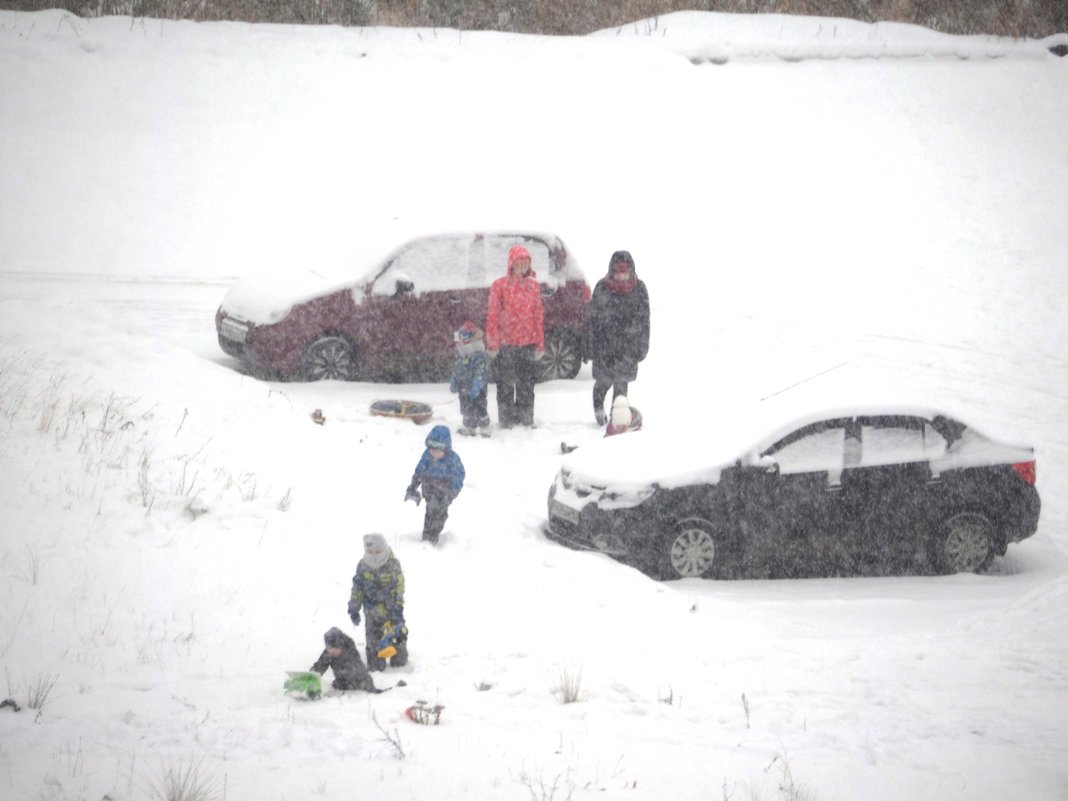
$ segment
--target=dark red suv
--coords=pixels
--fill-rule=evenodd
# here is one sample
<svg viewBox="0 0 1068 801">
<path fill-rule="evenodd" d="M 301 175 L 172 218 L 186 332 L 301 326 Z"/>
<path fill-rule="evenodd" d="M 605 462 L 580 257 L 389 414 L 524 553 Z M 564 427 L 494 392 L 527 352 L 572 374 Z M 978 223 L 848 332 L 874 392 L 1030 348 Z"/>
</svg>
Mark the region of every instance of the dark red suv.
<svg viewBox="0 0 1068 801">
<path fill-rule="evenodd" d="M 575 377 L 586 357 L 586 309 L 592 291 L 558 236 L 534 233 L 495 232 L 440 234 L 413 240 L 399 248 L 358 281 L 337 285 L 294 288 L 266 287 L 260 282 L 238 284 L 228 292 L 215 316 L 221 349 L 241 360 L 252 374 L 264 377 L 309 380 L 333 379 L 408 382 L 447 380 L 454 358 L 453 333 L 468 319 L 484 328 L 490 283 L 507 272 L 507 251 L 515 244 L 528 249 L 542 288 L 546 356 L 541 362 L 543 379 Z"/>
</svg>

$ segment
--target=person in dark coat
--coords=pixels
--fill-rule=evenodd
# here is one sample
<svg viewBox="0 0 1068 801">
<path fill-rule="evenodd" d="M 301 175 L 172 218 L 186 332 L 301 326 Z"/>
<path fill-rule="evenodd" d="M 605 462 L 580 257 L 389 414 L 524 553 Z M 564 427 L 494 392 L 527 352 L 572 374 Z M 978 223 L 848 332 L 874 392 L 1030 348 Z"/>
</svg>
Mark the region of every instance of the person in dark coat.
<svg viewBox="0 0 1068 801">
<path fill-rule="evenodd" d="M 391 625 L 398 634 L 393 644 L 397 650 L 388 663 L 393 667 L 401 667 L 407 664 L 408 655 L 407 642 L 408 631 L 404 619 L 404 602 L 405 580 L 401 565 L 381 533 L 364 534 L 364 555 L 358 564 L 353 578 L 348 609 L 349 616 L 354 626 L 360 625 L 361 609 L 365 615 L 365 641 L 368 670 L 381 672 L 386 666 L 385 660 L 378 656 L 379 646 L 386 633 L 387 624 Z"/>
<path fill-rule="evenodd" d="M 334 626 L 324 634 L 325 648 L 317 661 L 311 666 L 310 670 L 321 675 L 329 668 L 334 672 L 333 688 L 339 690 L 361 690 L 373 693 L 377 692 L 372 679 L 359 654 L 354 640 Z"/>
<path fill-rule="evenodd" d="M 459 456 L 452 448 L 452 440 L 449 428 L 443 425 L 437 425 L 430 432 L 425 441 L 426 449 L 418 462 L 405 495 L 405 500 L 412 500 L 418 505 L 423 498 L 427 503 L 422 538 L 436 544 L 448 516 L 448 507 L 461 491 L 465 477 L 465 469 Z"/>
<path fill-rule="evenodd" d="M 627 395 L 629 382 L 637 378 L 638 364 L 647 356 L 649 345 L 650 321 L 648 293 L 645 284 L 637 277 L 633 258 L 628 251 L 616 251 L 611 257 L 607 275 L 596 283 L 588 310 L 593 381 L 593 405 L 597 424 L 604 426 L 608 420 L 603 406 L 610 386 L 613 390 L 613 399 Z"/>
</svg>

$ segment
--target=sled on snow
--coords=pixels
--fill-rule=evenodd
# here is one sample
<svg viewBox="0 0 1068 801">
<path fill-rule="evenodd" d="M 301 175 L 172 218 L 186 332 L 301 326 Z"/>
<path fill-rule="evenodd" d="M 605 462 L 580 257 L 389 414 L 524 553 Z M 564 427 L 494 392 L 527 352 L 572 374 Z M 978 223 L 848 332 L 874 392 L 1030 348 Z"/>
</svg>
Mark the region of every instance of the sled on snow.
<svg viewBox="0 0 1068 801">
<path fill-rule="evenodd" d="M 284 684 L 284 691 L 289 695 L 315 700 L 321 696 L 322 690 L 320 675 L 314 672 L 304 671 L 287 671 L 287 678 Z"/>
<path fill-rule="evenodd" d="M 433 413 L 432 407 L 427 403 L 403 400 L 377 400 L 372 402 L 370 409 L 372 415 L 410 419 L 417 424 L 422 424 L 428 421 Z"/>
</svg>

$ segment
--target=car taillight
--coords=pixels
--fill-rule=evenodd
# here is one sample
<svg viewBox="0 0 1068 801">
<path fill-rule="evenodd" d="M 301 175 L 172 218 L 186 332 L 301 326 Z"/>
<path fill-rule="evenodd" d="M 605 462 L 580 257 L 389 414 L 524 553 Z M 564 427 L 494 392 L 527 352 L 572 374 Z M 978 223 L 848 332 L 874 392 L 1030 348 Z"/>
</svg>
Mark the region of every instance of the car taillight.
<svg viewBox="0 0 1068 801">
<path fill-rule="evenodd" d="M 1028 484 L 1033 485 L 1036 483 L 1036 461 L 1023 462 L 1015 463 L 1012 466 L 1015 472 Z"/>
</svg>

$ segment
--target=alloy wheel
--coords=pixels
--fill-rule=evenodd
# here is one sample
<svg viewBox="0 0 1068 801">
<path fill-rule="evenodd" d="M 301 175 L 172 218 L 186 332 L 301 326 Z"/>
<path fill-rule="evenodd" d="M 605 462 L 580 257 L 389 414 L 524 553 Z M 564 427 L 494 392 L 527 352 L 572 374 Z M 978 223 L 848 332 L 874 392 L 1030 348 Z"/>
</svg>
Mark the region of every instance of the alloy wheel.
<svg viewBox="0 0 1068 801">
<path fill-rule="evenodd" d="M 545 353 L 541 363 L 541 380 L 566 379 L 572 378 L 578 373 L 581 366 L 581 355 L 578 347 L 573 338 L 565 334 L 549 336 L 545 342 Z"/>
<path fill-rule="evenodd" d="M 993 557 L 993 527 L 984 515 L 973 513 L 961 513 L 950 518 L 946 525 L 946 536 L 943 546 L 943 554 L 946 567 L 954 572 L 978 572 L 988 566 Z"/>
<path fill-rule="evenodd" d="M 711 532 L 703 528 L 691 525 L 680 529 L 672 540 L 669 555 L 671 567 L 682 578 L 697 578 L 706 575 L 712 570 L 716 557 L 716 543 Z"/>
<path fill-rule="evenodd" d="M 326 336 L 315 341 L 305 352 L 301 361 L 301 376 L 308 381 L 329 380 L 355 380 L 357 372 L 357 364 L 356 355 L 353 348 L 344 338 L 336 336 Z"/>
</svg>

